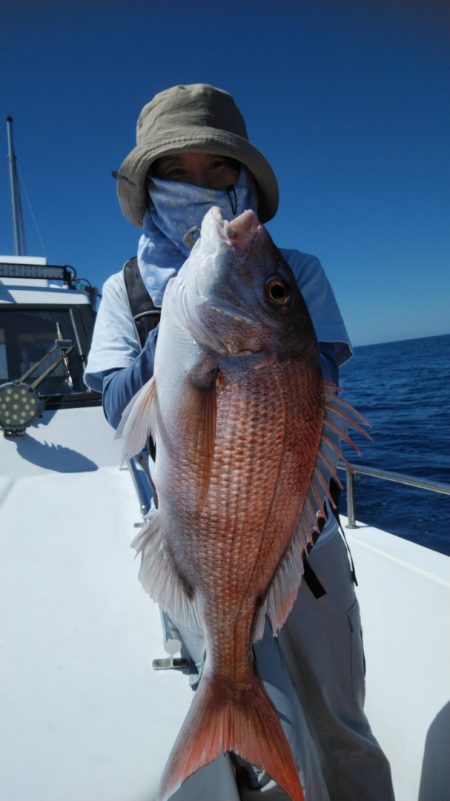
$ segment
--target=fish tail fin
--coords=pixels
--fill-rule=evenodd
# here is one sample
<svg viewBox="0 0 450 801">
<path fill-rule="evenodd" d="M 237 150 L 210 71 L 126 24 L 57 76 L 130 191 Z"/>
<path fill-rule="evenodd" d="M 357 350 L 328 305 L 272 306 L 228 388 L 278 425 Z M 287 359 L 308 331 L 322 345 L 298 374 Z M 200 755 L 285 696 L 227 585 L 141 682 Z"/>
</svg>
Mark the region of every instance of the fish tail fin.
<svg viewBox="0 0 450 801">
<path fill-rule="evenodd" d="M 274 708 L 260 678 L 256 675 L 252 676 L 252 680 L 245 689 L 225 686 L 222 680 L 204 674 L 193 700 L 191 707 L 173 748 L 163 774 L 158 797 L 159 801 L 166 801 L 187 777 L 225 753 L 233 752 L 247 762 L 270 775 L 284 791 L 292 801 L 305 801 L 293 755 Z"/>
</svg>

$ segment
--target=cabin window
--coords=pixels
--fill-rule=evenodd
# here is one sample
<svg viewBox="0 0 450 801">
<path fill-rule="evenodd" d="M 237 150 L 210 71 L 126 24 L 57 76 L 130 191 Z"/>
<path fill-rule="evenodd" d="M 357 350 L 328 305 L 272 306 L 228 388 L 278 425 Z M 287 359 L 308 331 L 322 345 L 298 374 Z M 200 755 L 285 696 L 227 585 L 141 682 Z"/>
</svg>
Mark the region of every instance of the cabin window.
<svg viewBox="0 0 450 801">
<path fill-rule="evenodd" d="M 31 385 L 35 384 L 40 395 L 63 395 L 88 391 L 83 381 L 83 369 L 88 349 L 92 324 L 88 327 L 85 317 L 85 311 L 77 308 L 20 308 L 16 306 L 12 309 L 2 309 L 0 329 L 0 382 L 22 380 Z M 56 364 L 62 352 L 53 346 L 62 340 L 72 346 L 70 352 Z"/>
</svg>

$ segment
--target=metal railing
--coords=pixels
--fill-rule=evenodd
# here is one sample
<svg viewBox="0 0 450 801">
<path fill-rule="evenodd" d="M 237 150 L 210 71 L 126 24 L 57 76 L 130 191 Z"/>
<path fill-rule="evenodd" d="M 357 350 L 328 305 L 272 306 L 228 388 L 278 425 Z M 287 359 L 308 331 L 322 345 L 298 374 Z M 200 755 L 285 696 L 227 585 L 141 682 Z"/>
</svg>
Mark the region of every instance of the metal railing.
<svg viewBox="0 0 450 801">
<path fill-rule="evenodd" d="M 355 515 L 355 475 L 364 475 L 381 479 L 437 493 L 450 495 L 450 484 L 446 484 L 442 482 L 420 479 L 409 475 L 387 470 L 372 467 L 365 465 L 359 465 L 351 464 L 350 468 L 339 465 L 338 469 L 346 473 L 347 515 L 348 521 L 347 528 L 356 528 Z"/>
</svg>

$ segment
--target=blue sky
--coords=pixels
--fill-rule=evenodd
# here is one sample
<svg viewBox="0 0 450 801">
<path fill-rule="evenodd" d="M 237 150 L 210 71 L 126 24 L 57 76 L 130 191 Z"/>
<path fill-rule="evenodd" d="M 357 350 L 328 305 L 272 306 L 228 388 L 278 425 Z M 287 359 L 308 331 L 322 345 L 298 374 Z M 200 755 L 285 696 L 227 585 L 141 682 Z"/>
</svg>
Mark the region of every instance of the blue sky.
<svg viewBox="0 0 450 801">
<path fill-rule="evenodd" d="M 6 115 L 12 115 L 30 255 L 43 255 L 40 236 L 50 263 L 75 265 L 79 275 L 100 286 L 135 250 L 139 233 L 121 215 L 111 174 L 134 145 L 135 125 L 140 109 L 157 91 L 177 83 L 208 82 L 231 91 L 246 117 L 250 138 L 270 161 L 280 181 L 280 211 L 268 227 L 277 244 L 317 254 L 326 269 L 355 345 L 450 332 L 450 176 L 449 171 L 450 65 L 450 14 L 446 3 L 433 0 L 241 0 L 186 2 L 175 0 L 2 0 L 0 8 L 0 105 L 4 158 L 0 164 L 0 253 L 13 252 L 6 149 Z M 27 202 L 27 195 L 41 234 L 37 236 Z"/>
</svg>

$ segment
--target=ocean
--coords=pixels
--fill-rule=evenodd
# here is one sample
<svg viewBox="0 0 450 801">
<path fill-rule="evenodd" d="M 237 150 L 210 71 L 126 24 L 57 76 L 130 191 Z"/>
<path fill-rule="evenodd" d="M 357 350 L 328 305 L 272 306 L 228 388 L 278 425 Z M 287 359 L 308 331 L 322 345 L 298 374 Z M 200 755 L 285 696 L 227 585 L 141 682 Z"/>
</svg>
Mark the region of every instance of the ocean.
<svg viewBox="0 0 450 801">
<path fill-rule="evenodd" d="M 355 348 L 355 355 L 341 370 L 340 381 L 344 396 L 371 422 L 372 443 L 358 435 L 354 437 L 361 451 L 360 457 L 346 447 L 345 454 L 350 462 L 408 474 L 420 479 L 434 480 L 450 484 L 450 335 L 438 336 L 385 343 Z M 450 556 L 450 497 L 365 476 L 357 476 L 355 482 L 355 509 L 357 521 L 373 525 Z M 346 513 L 345 491 L 341 497 L 340 511 Z"/>
</svg>

